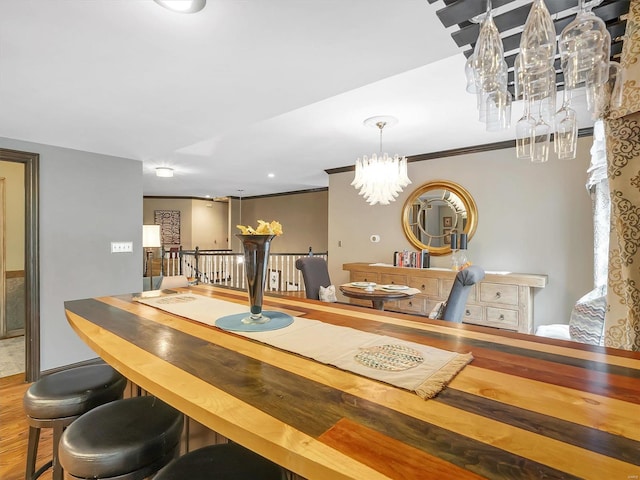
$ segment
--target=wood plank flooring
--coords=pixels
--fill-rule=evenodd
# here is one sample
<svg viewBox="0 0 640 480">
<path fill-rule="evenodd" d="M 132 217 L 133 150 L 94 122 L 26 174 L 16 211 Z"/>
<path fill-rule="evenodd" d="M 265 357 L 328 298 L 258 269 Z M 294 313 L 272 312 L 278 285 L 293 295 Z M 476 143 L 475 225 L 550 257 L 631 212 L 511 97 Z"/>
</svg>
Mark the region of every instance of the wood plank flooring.
<svg viewBox="0 0 640 480">
<path fill-rule="evenodd" d="M 23 396 L 30 384 L 24 382 L 24 374 L 18 374 L 0 379 L 0 480 L 24 480 L 28 435 L 28 426 L 22 404 Z M 52 430 L 43 428 L 40 438 L 37 463 L 38 467 L 50 460 L 52 448 Z M 39 478 L 43 480 L 51 480 L 52 476 L 51 469 Z"/>
</svg>

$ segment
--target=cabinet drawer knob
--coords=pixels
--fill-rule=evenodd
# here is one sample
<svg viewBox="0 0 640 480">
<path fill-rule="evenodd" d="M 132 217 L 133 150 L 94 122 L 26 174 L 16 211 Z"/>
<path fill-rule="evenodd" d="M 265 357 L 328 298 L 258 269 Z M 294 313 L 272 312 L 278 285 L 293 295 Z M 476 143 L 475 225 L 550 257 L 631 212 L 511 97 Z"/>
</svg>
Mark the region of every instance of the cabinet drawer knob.
<svg viewBox="0 0 640 480">
<path fill-rule="evenodd" d="M 422 284 L 421 287 L 423 290 L 427 288 L 426 287 L 425 284 Z"/>
<path fill-rule="evenodd" d="M 471 314 L 471 312 L 467 309 L 465 312 L 466 317 L 467 316 L 470 316 Z"/>
<path fill-rule="evenodd" d="M 496 292 L 495 296 L 497 297 L 495 298 L 501 298 L 501 292 L 497 291 L 499 292 Z"/>
<path fill-rule="evenodd" d="M 498 318 L 500 321 L 504 321 L 505 319 L 504 314 L 500 314 Z"/>
</svg>

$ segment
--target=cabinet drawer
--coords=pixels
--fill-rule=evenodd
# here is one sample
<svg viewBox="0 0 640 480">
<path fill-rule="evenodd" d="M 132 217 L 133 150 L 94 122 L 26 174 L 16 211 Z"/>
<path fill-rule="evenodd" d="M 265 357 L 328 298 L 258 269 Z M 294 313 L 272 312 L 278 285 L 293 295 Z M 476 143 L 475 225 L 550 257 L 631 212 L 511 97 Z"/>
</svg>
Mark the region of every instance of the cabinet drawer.
<svg viewBox="0 0 640 480">
<path fill-rule="evenodd" d="M 440 282 L 440 296 L 443 300 L 447 299 L 451 291 L 455 279 L 442 279 Z M 476 293 L 476 289 L 477 285 L 472 285 L 468 297 L 468 301 L 475 302 L 477 297 Z"/>
<path fill-rule="evenodd" d="M 390 284 L 403 285 L 407 285 L 407 275 L 387 274 L 380 274 L 379 278 L 380 282 L 378 283 L 385 285 Z"/>
<path fill-rule="evenodd" d="M 485 282 L 481 282 L 480 285 L 480 300 L 484 302 L 502 304 L 516 306 L 518 305 L 518 289 L 517 285 L 498 284 Z"/>
<path fill-rule="evenodd" d="M 350 276 L 351 282 L 373 282 L 378 283 L 378 274 L 371 272 L 353 271 Z"/>
<path fill-rule="evenodd" d="M 434 278 L 427 278 L 415 276 L 408 276 L 408 286 L 414 288 L 421 290 L 422 294 L 427 296 L 434 297 L 438 297 L 438 279 Z"/>
<path fill-rule="evenodd" d="M 466 305 L 465 310 L 463 314 L 462 321 L 465 322 L 468 320 L 480 321 L 483 320 L 483 307 L 479 305 Z"/>
<path fill-rule="evenodd" d="M 403 300 L 399 300 L 395 302 L 399 311 L 410 313 L 424 314 L 424 306 L 425 302 L 424 299 L 414 297 L 414 298 Z"/>
<path fill-rule="evenodd" d="M 490 307 L 486 307 L 486 319 L 487 323 L 499 326 L 510 327 L 517 328 L 518 324 L 518 311 L 514 310 L 505 309 Z"/>
</svg>

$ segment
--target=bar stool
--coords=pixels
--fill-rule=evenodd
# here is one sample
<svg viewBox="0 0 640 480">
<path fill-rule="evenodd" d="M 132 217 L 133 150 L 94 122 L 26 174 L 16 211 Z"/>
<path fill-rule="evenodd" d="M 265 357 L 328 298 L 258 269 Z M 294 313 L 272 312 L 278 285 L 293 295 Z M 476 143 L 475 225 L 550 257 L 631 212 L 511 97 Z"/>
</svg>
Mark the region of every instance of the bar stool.
<svg viewBox="0 0 640 480">
<path fill-rule="evenodd" d="M 153 480 L 244 480 L 282 480 L 287 477 L 284 469 L 259 455 L 235 443 L 227 443 L 203 447 L 193 451 L 173 461 L 165 467 L 155 476 Z"/>
<path fill-rule="evenodd" d="M 59 453 L 60 462 L 68 477 L 80 479 L 102 479 L 139 480 L 150 476 L 167 464 L 178 455 L 183 424 L 183 416 L 180 412 L 153 396 L 143 396 L 114 401 L 96 408 L 84 414 L 65 430 L 60 440 Z"/>
<path fill-rule="evenodd" d="M 82 414 L 98 406 L 121 398 L 127 382 L 125 378 L 107 364 L 99 364 L 75 367 L 45 376 L 32 384 L 23 396 L 23 404 L 29 426 L 28 448 L 25 479 L 36 479 L 53 465 L 53 480 L 62 480 L 63 473 L 58 460 L 58 446 L 63 430 Z M 53 446 L 52 459 L 35 472 L 40 432 L 42 428 L 53 428 Z"/>
</svg>

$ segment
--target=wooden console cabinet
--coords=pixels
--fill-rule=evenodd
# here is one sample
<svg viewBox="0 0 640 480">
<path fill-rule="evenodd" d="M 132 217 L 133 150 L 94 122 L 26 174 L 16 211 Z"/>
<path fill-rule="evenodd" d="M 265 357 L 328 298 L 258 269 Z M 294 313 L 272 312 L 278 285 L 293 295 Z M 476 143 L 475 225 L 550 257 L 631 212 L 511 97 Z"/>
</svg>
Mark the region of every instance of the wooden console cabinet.
<svg viewBox="0 0 640 480">
<path fill-rule="evenodd" d="M 545 288 L 547 281 L 547 275 L 510 273 L 506 274 L 487 273 L 483 281 L 473 286 L 468 299 L 464 322 L 479 325 L 493 327 L 526 333 L 533 333 L 533 288 Z M 343 265 L 343 270 L 350 271 L 350 281 L 369 281 L 381 284 L 398 284 L 420 289 L 422 293 L 408 300 L 385 303 L 385 310 L 423 315 L 427 316 L 438 302 L 446 301 L 457 273 L 451 270 L 431 268 L 427 269 L 407 268 L 359 263 L 348 263 Z M 370 302 L 350 298 L 352 304 L 370 306 Z"/>
</svg>

